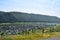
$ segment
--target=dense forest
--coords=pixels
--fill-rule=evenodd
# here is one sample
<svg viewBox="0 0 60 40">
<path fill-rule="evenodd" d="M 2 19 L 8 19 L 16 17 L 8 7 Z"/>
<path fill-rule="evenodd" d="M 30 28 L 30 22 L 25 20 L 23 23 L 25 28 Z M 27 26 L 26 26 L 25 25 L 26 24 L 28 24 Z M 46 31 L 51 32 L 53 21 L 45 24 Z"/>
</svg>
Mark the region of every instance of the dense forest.
<svg viewBox="0 0 60 40">
<path fill-rule="evenodd" d="M 60 18 L 54 16 L 50 16 L 37 14 L 30 13 L 32 14 L 20 12 L 6 12 L 0 11 L 0 23 L 3 22 L 53 22 L 55 23 L 58 22 L 56 23 L 60 22 Z"/>
</svg>

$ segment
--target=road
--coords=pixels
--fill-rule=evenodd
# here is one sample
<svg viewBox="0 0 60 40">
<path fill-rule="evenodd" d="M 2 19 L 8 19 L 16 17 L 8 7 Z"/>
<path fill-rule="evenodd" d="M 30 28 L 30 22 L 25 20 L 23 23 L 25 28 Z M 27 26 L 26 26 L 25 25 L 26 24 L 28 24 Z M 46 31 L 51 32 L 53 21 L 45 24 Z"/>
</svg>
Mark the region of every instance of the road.
<svg viewBox="0 0 60 40">
<path fill-rule="evenodd" d="M 60 36 L 59 37 L 49 38 L 45 40 L 60 40 Z"/>
</svg>

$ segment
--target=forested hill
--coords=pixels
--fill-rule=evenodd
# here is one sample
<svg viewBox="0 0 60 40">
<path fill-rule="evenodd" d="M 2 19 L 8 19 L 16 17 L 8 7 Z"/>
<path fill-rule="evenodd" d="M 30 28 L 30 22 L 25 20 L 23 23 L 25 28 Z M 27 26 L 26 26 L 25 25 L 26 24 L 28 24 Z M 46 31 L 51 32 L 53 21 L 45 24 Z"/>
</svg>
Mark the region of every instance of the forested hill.
<svg viewBox="0 0 60 40">
<path fill-rule="evenodd" d="M 31 14 L 20 12 L 6 12 L 0 11 L 0 23 L 3 22 L 58 22 L 56 23 L 60 22 L 60 18 L 54 16 L 50 16 L 37 14 Z"/>
</svg>

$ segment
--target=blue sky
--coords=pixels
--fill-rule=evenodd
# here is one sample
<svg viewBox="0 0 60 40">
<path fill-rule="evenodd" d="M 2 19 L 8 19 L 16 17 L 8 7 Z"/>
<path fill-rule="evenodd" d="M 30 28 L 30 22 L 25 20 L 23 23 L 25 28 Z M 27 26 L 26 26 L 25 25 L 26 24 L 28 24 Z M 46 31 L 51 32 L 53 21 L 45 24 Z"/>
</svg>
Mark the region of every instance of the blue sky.
<svg viewBox="0 0 60 40">
<path fill-rule="evenodd" d="M 60 17 L 60 0 L 0 0 L 0 11 L 14 11 L 25 12 L 30 13 L 41 14 L 54 16 Z"/>
</svg>

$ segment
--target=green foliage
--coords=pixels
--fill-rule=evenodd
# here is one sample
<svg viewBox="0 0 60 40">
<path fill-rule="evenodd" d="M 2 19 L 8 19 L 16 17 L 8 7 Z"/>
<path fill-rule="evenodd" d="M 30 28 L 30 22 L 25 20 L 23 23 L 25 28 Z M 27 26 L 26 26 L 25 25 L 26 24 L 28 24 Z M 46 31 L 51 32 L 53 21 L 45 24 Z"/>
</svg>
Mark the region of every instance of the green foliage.
<svg viewBox="0 0 60 40">
<path fill-rule="evenodd" d="M 3 36 L 5 34 L 2 32 L 0 32 L 0 35 Z"/>
<path fill-rule="evenodd" d="M 56 22 L 56 23 L 60 22 L 60 18 L 53 16 L 42 15 L 36 14 L 31 14 L 20 12 L 1 12 L 0 10 L 0 23 L 5 22 L 5 23 L 8 22 L 12 23 L 17 22 Z"/>
</svg>

